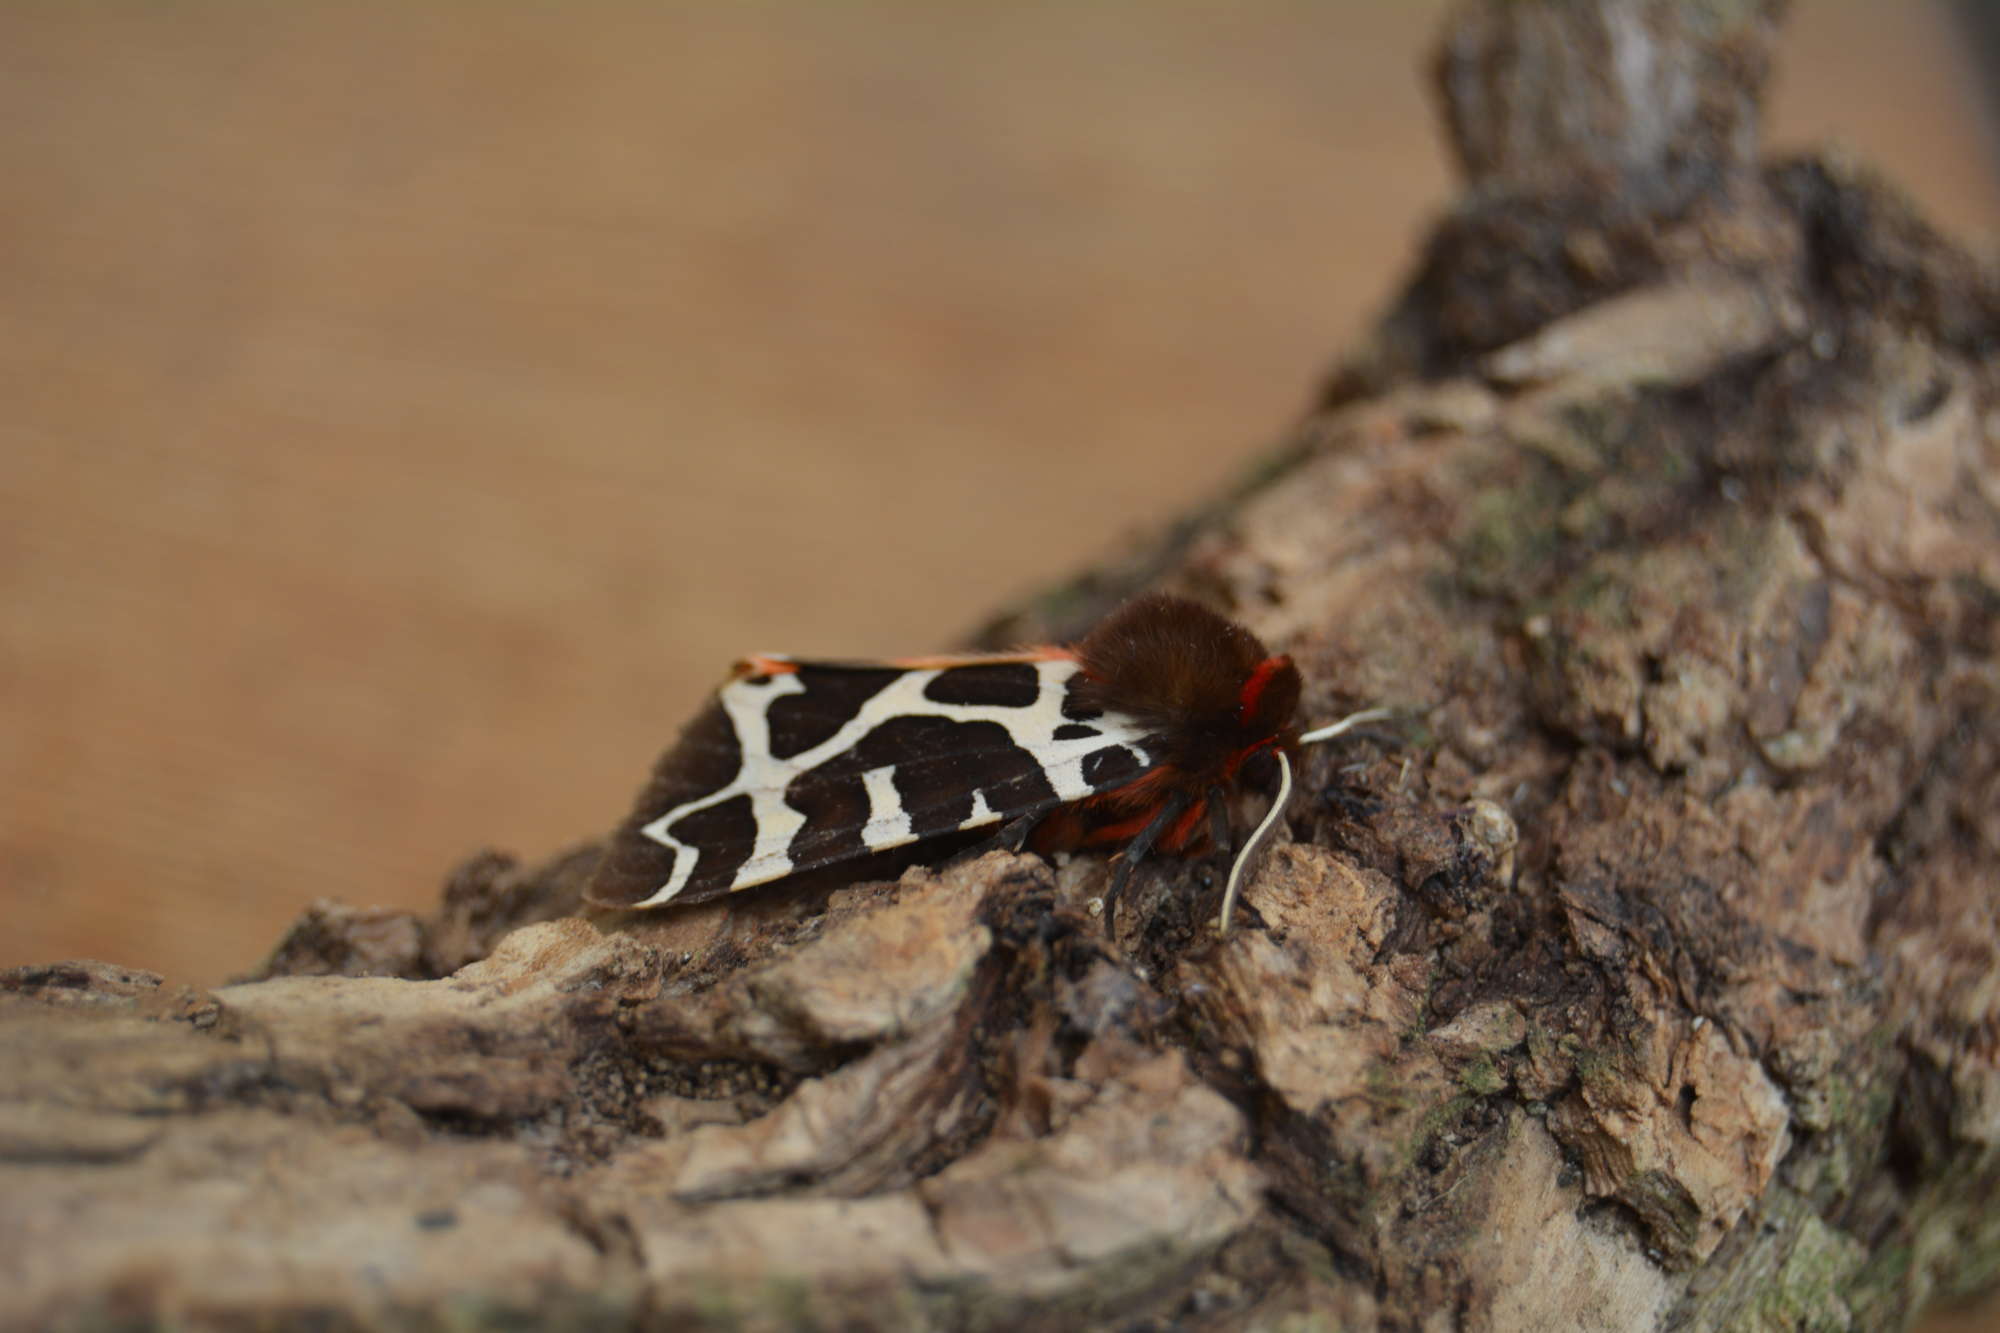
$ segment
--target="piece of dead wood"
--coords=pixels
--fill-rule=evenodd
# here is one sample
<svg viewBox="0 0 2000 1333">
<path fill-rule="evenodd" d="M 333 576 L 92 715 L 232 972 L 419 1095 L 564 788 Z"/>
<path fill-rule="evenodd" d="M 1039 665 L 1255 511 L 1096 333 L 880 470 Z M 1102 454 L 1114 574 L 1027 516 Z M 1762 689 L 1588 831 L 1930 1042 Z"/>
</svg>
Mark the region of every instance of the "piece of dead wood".
<svg viewBox="0 0 2000 1333">
<path fill-rule="evenodd" d="M 0 1321 L 11 1327 L 462 1326 L 972 1327 L 1883 1328 L 1990 1280 L 2000 1256 L 2000 662 L 2000 281 L 1930 233 L 1885 186 L 1823 163 L 1750 160 L 1773 5 L 1550 2 L 1473 5 L 1448 33 L 1441 75 L 1473 191 L 1440 227 L 1407 294 L 1260 484 L 1155 547 L 1009 620 L 1009 632 L 1068 633 L 1145 577 L 1217 600 L 1301 660 L 1314 718 L 1386 702 L 1407 719 L 1310 758 L 1290 830 L 1248 887 L 1242 928 L 1218 941 L 1209 872 L 1172 862 L 1142 871 L 1114 939 L 1089 909 L 1106 865 L 1012 857 L 652 915 L 577 915 L 592 846 L 532 872 L 487 855 L 460 872 L 434 918 L 317 905 L 250 979 L 203 994 L 95 963 L 20 969 L 0 979 Z"/>
</svg>

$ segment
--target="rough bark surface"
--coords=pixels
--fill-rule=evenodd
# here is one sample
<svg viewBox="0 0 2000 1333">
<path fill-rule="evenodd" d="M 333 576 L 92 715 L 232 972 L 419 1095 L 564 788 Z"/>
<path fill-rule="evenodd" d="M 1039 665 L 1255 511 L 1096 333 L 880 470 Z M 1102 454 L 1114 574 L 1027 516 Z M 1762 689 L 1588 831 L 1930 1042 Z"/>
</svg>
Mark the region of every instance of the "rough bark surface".
<svg viewBox="0 0 2000 1333">
<path fill-rule="evenodd" d="M 1473 190 L 1438 230 L 1406 295 L 1275 466 L 1209 516 L 1005 624 L 1007 633 L 1068 633 L 1143 579 L 1212 599 L 1299 658 L 1313 718 L 1389 703 L 1402 718 L 1310 758 L 1289 831 L 1251 881 L 1239 930 L 1216 939 L 1214 867 L 1165 862 L 1141 870 L 1113 933 L 1090 908 L 1108 865 L 1006 856 L 651 915 L 579 915 L 594 846 L 530 872 L 488 855 L 459 873 L 434 918 L 315 906 L 252 978 L 203 994 L 91 962 L 18 970 L 0 979 L 0 1323 L 13 1327 L 462 1326 L 506 1319 L 553 1327 L 1240 1327 L 1841 1329 L 1898 1327 L 1928 1300 L 1988 1285 L 2000 1260 L 2000 898 L 2000 281 L 1930 233 L 1885 186 L 1824 162 L 1758 165 L 1751 150 L 1774 5 L 1550 2 L 1472 6 L 1448 34 L 1439 73 Z"/>
</svg>

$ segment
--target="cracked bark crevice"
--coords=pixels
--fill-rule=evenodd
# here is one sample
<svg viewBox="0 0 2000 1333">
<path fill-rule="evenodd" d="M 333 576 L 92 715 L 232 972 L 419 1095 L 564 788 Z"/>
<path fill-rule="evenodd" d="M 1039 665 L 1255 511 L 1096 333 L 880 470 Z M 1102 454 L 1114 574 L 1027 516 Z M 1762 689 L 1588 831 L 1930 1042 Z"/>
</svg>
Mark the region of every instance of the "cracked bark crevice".
<svg viewBox="0 0 2000 1333">
<path fill-rule="evenodd" d="M 1461 9 L 1440 72 L 1470 183 L 1397 304 L 1265 472 L 1125 558 L 1003 619 L 1007 637 L 1065 637 L 1145 581 L 1211 599 L 1300 662 L 1312 718 L 1388 703 L 1400 716 L 1308 757 L 1291 815 L 1246 888 L 1240 929 L 1216 939 L 1210 867 L 1158 862 L 1136 877 L 1114 931 L 1089 908 L 1108 877 L 1102 858 L 989 857 L 857 883 L 831 876 L 671 912 L 581 914 L 595 843 L 530 869 L 492 852 L 467 863 L 430 916 L 317 904 L 243 981 L 202 994 L 100 963 L 17 969 L 0 981 L 0 1325 L 229 1327 L 309 1318 L 339 1328 L 513 1320 L 550 1326 L 1263 1327 L 1291 1315 L 1380 1328 L 1880 1328 L 1989 1279 L 1999 1261 L 2000 919 L 1990 885 L 2000 826 L 2000 279 L 1938 238 L 1882 182 L 1812 160 L 1761 167 L 1750 152 L 1777 5 L 1494 3 Z M 1661 81 L 1607 84 L 1596 51 L 1649 42 Z"/>
</svg>

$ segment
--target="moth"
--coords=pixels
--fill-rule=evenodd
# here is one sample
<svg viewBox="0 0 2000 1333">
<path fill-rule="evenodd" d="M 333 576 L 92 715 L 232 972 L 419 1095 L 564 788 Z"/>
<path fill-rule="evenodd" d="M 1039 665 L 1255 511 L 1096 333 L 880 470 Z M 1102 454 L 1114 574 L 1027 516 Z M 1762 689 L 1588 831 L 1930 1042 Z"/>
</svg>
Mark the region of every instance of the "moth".
<svg viewBox="0 0 2000 1333">
<path fill-rule="evenodd" d="M 1303 683 L 1290 657 L 1271 654 L 1252 632 L 1183 597 L 1150 594 L 1125 605 L 1074 645 L 1039 647 L 1006 654 L 855 661 L 809 661 L 774 655 L 747 657 L 662 758 L 600 864 L 585 896 L 600 906 L 647 908 L 702 901 L 910 843 L 998 826 L 992 846 L 1043 851 L 1124 845 L 1124 855 L 1102 900 L 1108 918 L 1133 869 L 1150 853 L 1194 854 L 1231 843 L 1227 794 L 1254 771 L 1277 770 L 1273 804 L 1231 862 L 1219 923 L 1226 935 L 1246 867 L 1283 812 L 1292 790 L 1292 761 L 1302 745 L 1326 740 L 1387 711 L 1368 710 L 1304 735 L 1295 720 Z"/>
</svg>

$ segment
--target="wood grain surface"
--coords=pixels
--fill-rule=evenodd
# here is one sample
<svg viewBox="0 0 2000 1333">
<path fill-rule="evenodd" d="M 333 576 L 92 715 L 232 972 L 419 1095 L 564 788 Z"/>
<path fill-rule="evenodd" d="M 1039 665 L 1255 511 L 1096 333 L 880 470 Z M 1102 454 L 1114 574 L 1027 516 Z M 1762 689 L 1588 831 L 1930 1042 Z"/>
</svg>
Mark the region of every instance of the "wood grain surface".
<svg viewBox="0 0 2000 1333">
<path fill-rule="evenodd" d="M 0 909 L 0 965 L 89 955 L 209 984 L 250 964 L 311 899 L 426 904 L 453 862 L 490 842 L 535 857 L 615 824 L 650 761 L 734 655 L 754 648 L 854 654 L 942 647 L 990 610 L 1172 514 L 1251 463 L 1390 290 L 1449 185 L 1421 70 L 1440 4 L 1296 3 L 935 6 L 903 3 L 681 7 L 12 6 L 0 11 Z M 1793 14 L 1771 138 L 1779 148 L 1837 137 L 1909 188 L 1942 227 L 1975 236 L 2000 221 L 2000 187 L 1948 15 L 1934 7 L 1804 0 Z"/>
</svg>

